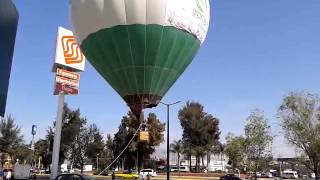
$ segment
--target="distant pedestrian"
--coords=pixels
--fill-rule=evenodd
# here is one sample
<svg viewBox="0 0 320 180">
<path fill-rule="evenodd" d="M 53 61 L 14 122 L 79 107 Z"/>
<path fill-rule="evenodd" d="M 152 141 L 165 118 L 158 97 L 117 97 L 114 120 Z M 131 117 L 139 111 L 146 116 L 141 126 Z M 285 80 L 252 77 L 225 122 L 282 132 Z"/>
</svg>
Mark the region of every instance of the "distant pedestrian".
<svg viewBox="0 0 320 180">
<path fill-rule="evenodd" d="M 113 170 L 112 175 L 112 180 L 115 180 L 115 174 Z"/>
<path fill-rule="evenodd" d="M 34 171 L 32 178 L 33 176 L 33 180 L 36 180 L 36 173 Z"/>
<path fill-rule="evenodd" d="M 11 180 L 12 176 L 12 173 L 10 169 L 9 169 L 6 176 L 6 180 Z"/>
<path fill-rule="evenodd" d="M 2 169 L 0 169 L 0 180 L 4 180 L 4 173 Z"/>
</svg>

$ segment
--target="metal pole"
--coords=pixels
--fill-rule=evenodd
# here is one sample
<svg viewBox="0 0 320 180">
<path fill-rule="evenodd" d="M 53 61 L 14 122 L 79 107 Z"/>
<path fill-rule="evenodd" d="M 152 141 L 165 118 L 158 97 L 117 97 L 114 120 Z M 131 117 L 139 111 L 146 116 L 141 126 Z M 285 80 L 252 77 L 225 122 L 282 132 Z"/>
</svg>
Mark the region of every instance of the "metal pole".
<svg viewBox="0 0 320 180">
<path fill-rule="evenodd" d="M 169 104 L 168 104 L 161 102 L 159 102 L 167 107 L 167 169 L 166 167 L 167 173 L 167 180 L 171 179 L 170 178 L 170 156 L 169 152 L 170 154 L 170 150 L 169 135 L 170 135 L 169 130 L 170 130 L 169 127 L 170 129 L 169 122 L 169 109 L 171 105 L 174 105 L 179 103 L 182 101 L 177 101 L 177 102 Z"/>
<path fill-rule="evenodd" d="M 169 142 L 169 109 L 170 105 L 169 104 L 165 105 L 167 106 L 167 180 L 171 179 L 170 178 L 170 157 Z"/>
<path fill-rule="evenodd" d="M 36 163 L 35 162 L 34 156 L 35 158 L 35 148 L 34 139 L 34 135 L 32 135 L 32 137 L 31 148 L 33 152 L 32 157 L 32 167 L 33 171 Z"/>
<path fill-rule="evenodd" d="M 140 172 L 139 163 L 139 152 L 137 147 L 137 151 L 136 156 L 137 156 L 136 163 L 136 167 L 137 165 L 136 170 L 138 173 L 139 174 L 140 174 L 139 170 Z"/>
<path fill-rule="evenodd" d="M 144 119 L 144 111 L 142 111 L 139 118 L 139 121 L 141 125 L 141 127 L 138 128 L 139 132 L 141 132 L 142 128 L 142 127 L 145 128 L 145 126 L 143 126 L 145 124 Z M 137 170 L 138 174 L 140 174 L 140 170 L 141 170 L 139 165 L 141 164 L 138 164 L 142 162 L 139 162 L 139 142 L 137 145 Z M 145 129 L 143 129 L 144 132 Z"/>
<path fill-rule="evenodd" d="M 99 161 L 98 156 L 100 154 L 97 154 L 97 156 L 96 169 L 97 173 L 99 173 L 99 166 L 98 165 Z"/>
<path fill-rule="evenodd" d="M 40 168 L 41 164 L 41 157 L 39 155 L 38 162 L 38 169 L 41 170 L 41 166 Z M 40 172 L 41 172 L 41 171 L 40 170 Z"/>
<path fill-rule="evenodd" d="M 61 135 L 62 123 L 62 119 L 64 103 L 64 94 L 59 94 L 58 107 L 57 116 L 56 118 L 54 142 L 53 147 L 52 162 L 51 179 L 55 179 L 57 177 L 59 169 L 59 159 L 60 145 Z"/>
</svg>

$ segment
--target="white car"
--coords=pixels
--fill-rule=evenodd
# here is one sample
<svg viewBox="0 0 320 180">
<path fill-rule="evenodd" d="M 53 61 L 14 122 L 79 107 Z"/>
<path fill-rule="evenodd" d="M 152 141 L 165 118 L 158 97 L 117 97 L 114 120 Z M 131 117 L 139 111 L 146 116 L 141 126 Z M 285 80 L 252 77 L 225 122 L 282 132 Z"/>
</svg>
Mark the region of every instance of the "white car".
<svg viewBox="0 0 320 180">
<path fill-rule="evenodd" d="M 142 169 L 140 172 L 140 176 L 144 177 L 148 175 L 151 175 L 153 177 L 157 176 L 156 172 L 152 169 Z"/>
<path fill-rule="evenodd" d="M 291 179 L 297 179 L 298 177 L 298 175 L 296 171 L 288 170 L 284 170 L 282 176 L 284 177 L 282 178 Z"/>
<path fill-rule="evenodd" d="M 314 179 L 316 178 L 315 173 L 311 173 L 310 176 L 313 180 Z"/>
</svg>

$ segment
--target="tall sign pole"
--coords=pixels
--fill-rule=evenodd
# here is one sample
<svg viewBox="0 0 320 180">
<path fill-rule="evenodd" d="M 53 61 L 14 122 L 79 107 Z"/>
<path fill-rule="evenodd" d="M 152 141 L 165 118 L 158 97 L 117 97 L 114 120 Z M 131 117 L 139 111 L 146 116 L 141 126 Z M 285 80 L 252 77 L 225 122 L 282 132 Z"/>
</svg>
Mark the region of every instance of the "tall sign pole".
<svg viewBox="0 0 320 180">
<path fill-rule="evenodd" d="M 61 138 L 62 122 L 63 111 L 64 101 L 64 94 L 60 93 L 62 94 L 59 94 L 58 103 L 58 107 L 56 120 L 55 127 L 55 132 L 53 148 L 52 157 L 52 164 L 51 175 L 51 179 L 55 179 L 57 177 L 59 169 L 58 170 L 59 163 L 60 145 Z"/>
<path fill-rule="evenodd" d="M 74 36 L 72 31 L 59 27 L 56 45 L 56 49 L 55 60 L 53 68 L 53 72 L 55 72 L 54 95 L 58 95 L 58 104 L 56 120 L 55 127 L 55 133 L 53 146 L 52 159 L 51 179 L 55 179 L 60 171 L 59 166 L 60 145 L 61 139 L 61 133 L 63 122 L 63 117 L 64 103 L 65 95 L 77 95 L 79 92 L 79 88 L 80 74 L 75 72 L 84 71 L 85 63 L 85 58 L 80 49 Z"/>
<path fill-rule="evenodd" d="M 31 145 L 31 149 L 33 152 L 32 160 L 32 164 L 33 168 L 36 166 L 36 160 L 34 159 L 35 155 L 34 157 L 35 153 L 35 143 L 34 136 L 36 135 L 37 127 L 36 125 L 32 125 L 32 131 L 31 129 L 32 138 Z"/>
</svg>

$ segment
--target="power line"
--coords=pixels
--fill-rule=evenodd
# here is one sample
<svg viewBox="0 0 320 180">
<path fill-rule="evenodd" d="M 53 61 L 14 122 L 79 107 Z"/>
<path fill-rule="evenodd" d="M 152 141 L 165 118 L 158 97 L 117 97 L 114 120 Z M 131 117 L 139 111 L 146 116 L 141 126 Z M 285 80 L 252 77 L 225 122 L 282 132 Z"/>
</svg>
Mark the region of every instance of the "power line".
<svg viewBox="0 0 320 180">
<path fill-rule="evenodd" d="M 144 123 L 143 121 L 142 121 L 139 126 L 135 133 L 126 146 L 114 160 L 102 171 L 98 174 L 100 175 L 111 167 L 120 157 L 122 155 L 132 142 L 140 130 L 140 129 Z"/>
</svg>

